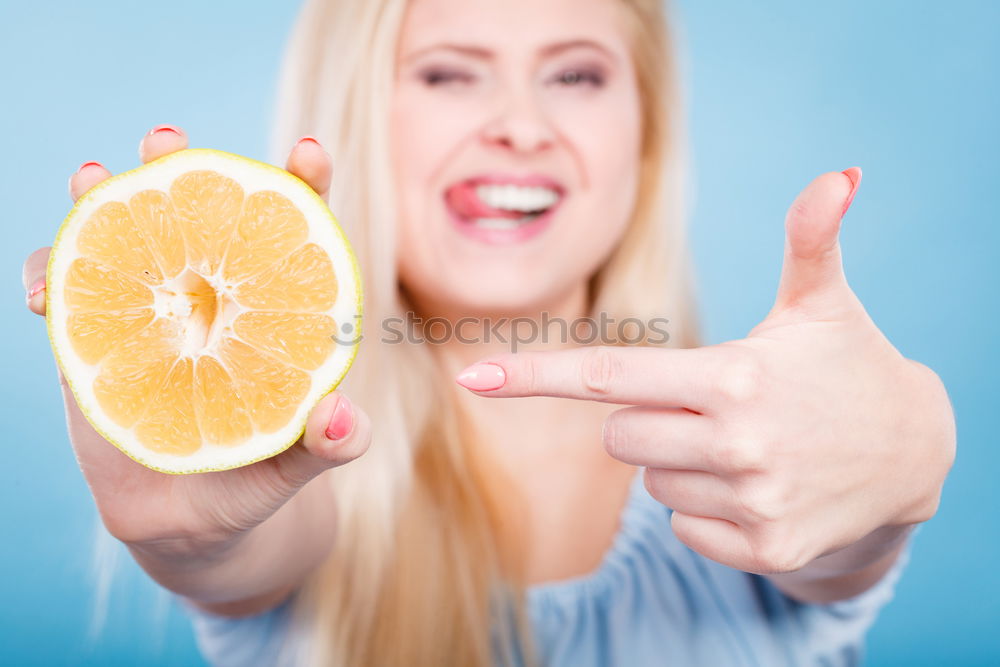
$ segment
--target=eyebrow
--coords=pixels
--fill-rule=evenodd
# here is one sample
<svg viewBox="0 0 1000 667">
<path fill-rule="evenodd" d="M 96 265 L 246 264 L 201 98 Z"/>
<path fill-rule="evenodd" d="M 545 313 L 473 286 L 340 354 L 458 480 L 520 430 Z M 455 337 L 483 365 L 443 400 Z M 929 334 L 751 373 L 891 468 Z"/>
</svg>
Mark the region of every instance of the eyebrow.
<svg viewBox="0 0 1000 667">
<path fill-rule="evenodd" d="M 432 51 L 443 50 L 455 52 L 464 55 L 484 60 L 492 59 L 494 53 L 489 49 L 477 46 L 455 43 L 440 43 L 419 49 L 405 57 L 407 61 L 418 58 Z M 617 62 L 617 56 L 600 43 L 589 39 L 575 39 L 554 43 L 541 48 L 538 53 L 545 58 L 576 48 L 590 48 L 600 51 L 613 62 Z"/>
</svg>

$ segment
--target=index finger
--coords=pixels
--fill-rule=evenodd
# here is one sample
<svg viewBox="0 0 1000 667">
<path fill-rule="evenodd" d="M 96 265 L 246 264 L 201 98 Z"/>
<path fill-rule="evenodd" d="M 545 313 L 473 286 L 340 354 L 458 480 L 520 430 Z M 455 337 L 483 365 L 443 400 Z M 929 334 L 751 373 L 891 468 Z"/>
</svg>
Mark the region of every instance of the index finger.
<svg viewBox="0 0 1000 667">
<path fill-rule="evenodd" d="M 495 397 L 550 396 L 623 404 L 689 408 L 700 412 L 710 405 L 712 370 L 722 363 L 720 351 L 712 348 L 678 349 L 639 347 L 587 346 L 568 350 L 523 352 L 488 358 L 464 370 L 456 379 L 459 384 L 481 395 Z"/>
</svg>

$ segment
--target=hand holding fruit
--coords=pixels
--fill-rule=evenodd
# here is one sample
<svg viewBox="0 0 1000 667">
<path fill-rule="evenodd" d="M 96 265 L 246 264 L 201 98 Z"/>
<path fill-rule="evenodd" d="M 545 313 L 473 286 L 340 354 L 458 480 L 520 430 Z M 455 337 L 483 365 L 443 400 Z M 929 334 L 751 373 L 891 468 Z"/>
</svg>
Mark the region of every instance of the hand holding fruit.
<svg viewBox="0 0 1000 667">
<path fill-rule="evenodd" d="M 147 569 L 159 569 L 165 578 L 168 561 L 194 558 L 213 559 L 217 554 L 229 553 L 252 530 L 276 514 L 295 515 L 294 521 L 311 523 L 303 543 L 304 551 L 320 553 L 329 547 L 334 529 L 327 513 L 331 502 L 322 487 L 316 487 L 317 501 L 297 507 L 287 502 L 312 479 L 327 469 L 349 462 L 364 453 L 371 439 L 368 417 L 339 393 L 331 393 L 321 400 L 310 413 L 303 437 L 295 445 L 280 454 L 238 469 L 192 475 L 166 475 L 139 465 L 106 440 L 88 423 L 61 373 L 60 377 L 71 442 L 105 525 L 113 535 L 127 544 Z M 317 142 L 308 138 L 299 141 L 291 151 L 286 168 L 324 197 L 329 187 L 331 175 L 330 159 Z M 30 310 L 45 315 L 45 274 L 49 248 L 33 252 L 24 265 L 24 281 Z M 161 126 L 144 137 L 138 150 L 144 164 L 186 147 L 187 136 L 176 128 Z M 73 201 L 112 175 L 98 163 L 86 163 L 70 178 L 69 189 Z M 203 589 L 204 599 L 231 597 L 232 591 Z M 259 591 L 239 591 L 240 596 L 259 593 L 277 582 L 260 580 Z M 272 522 L 274 531 L 287 530 L 291 520 Z"/>
</svg>

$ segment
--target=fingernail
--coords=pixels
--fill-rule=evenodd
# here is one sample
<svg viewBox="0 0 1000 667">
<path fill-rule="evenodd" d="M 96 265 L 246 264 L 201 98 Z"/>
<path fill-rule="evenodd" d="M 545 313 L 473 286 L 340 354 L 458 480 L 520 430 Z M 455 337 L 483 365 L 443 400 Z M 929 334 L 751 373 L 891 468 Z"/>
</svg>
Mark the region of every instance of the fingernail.
<svg viewBox="0 0 1000 667">
<path fill-rule="evenodd" d="M 327 438 L 335 441 L 344 439 L 353 430 L 354 420 L 353 410 L 349 400 L 344 396 L 339 396 L 328 426 L 325 432 Z"/>
<path fill-rule="evenodd" d="M 852 187 L 850 192 L 845 201 L 841 215 L 843 217 L 852 204 L 862 178 L 862 172 L 860 168 L 856 167 L 852 167 L 842 172 L 851 181 Z"/>
<path fill-rule="evenodd" d="M 506 376 L 504 369 L 498 365 L 490 363 L 478 363 L 465 368 L 456 378 L 456 382 L 467 389 L 474 391 L 489 391 L 501 388 L 505 384 Z"/>
<path fill-rule="evenodd" d="M 305 142 L 311 142 L 319 146 L 321 146 L 319 142 L 314 136 L 307 135 L 300 138 L 295 144 L 299 144 Z"/>
<path fill-rule="evenodd" d="M 81 172 L 86 168 L 91 166 L 95 166 L 103 168 L 103 166 L 101 163 L 93 161 L 83 163 L 77 170 L 77 174 Z"/>
<path fill-rule="evenodd" d="M 26 295 L 26 299 L 29 301 L 35 296 L 41 292 L 44 291 L 46 286 L 45 279 L 41 279 L 32 285 L 27 291 Z"/>
<path fill-rule="evenodd" d="M 180 137 L 181 133 L 179 129 L 171 125 L 163 124 L 164 125 L 159 125 L 150 130 L 148 134 L 153 135 L 162 132 L 170 132 Z"/>
</svg>

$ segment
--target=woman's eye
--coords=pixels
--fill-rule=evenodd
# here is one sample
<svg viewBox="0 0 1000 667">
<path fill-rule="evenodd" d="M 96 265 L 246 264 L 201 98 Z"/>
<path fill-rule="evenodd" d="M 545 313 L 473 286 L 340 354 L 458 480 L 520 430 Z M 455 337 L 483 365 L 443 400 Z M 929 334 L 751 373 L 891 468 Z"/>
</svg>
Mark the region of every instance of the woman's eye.
<svg viewBox="0 0 1000 667">
<path fill-rule="evenodd" d="M 454 84 L 469 84 L 474 82 L 475 78 L 472 74 L 453 70 L 444 70 L 435 69 L 422 72 L 420 76 L 424 83 L 429 86 L 438 86 Z"/>
<path fill-rule="evenodd" d="M 583 69 L 569 69 L 560 73 L 553 78 L 553 83 L 562 86 L 566 86 L 573 87 L 583 85 L 598 87 L 602 86 L 604 82 L 604 78 L 601 73 L 593 70 Z"/>
</svg>

